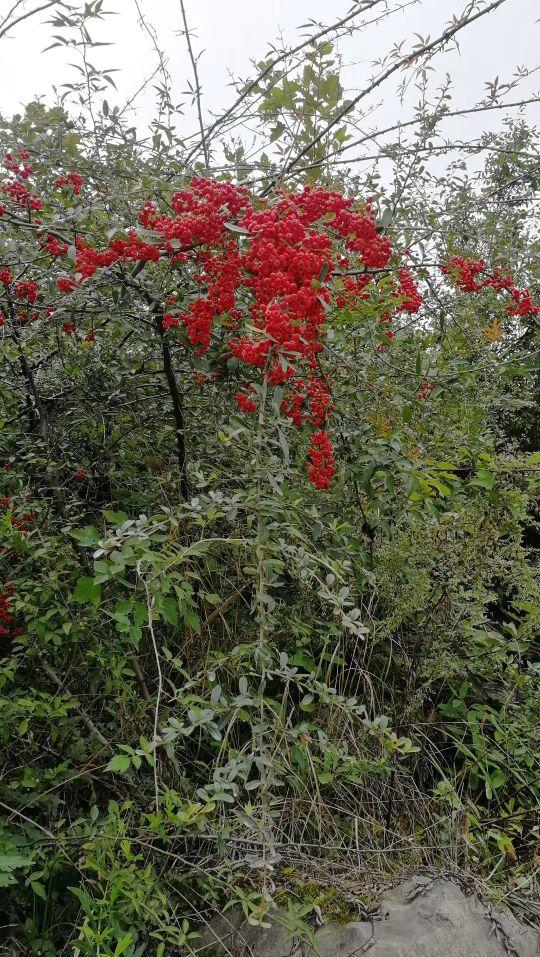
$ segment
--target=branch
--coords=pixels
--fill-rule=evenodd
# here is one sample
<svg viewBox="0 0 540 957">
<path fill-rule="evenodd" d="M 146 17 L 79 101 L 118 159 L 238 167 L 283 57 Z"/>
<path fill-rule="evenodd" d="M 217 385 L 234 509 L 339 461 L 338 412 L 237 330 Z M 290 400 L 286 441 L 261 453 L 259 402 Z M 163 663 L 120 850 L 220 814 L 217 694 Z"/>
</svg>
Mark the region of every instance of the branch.
<svg viewBox="0 0 540 957">
<path fill-rule="evenodd" d="M 134 671 L 141 696 L 144 700 L 150 700 L 150 696 L 144 675 L 139 662 L 136 656 L 132 655 L 129 659 Z"/>
<path fill-rule="evenodd" d="M 161 99 L 159 110 L 159 119 L 163 110 L 163 106 L 166 105 L 169 113 L 169 122 L 170 120 L 171 77 L 166 64 L 163 52 L 160 48 L 156 31 L 152 24 L 147 21 L 142 11 L 138 0 L 133 0 L 139 17 L 139 22 L 142 28 L 148 34 L 158 58 L 159 65 L 149 79 L 144 82 L 130 99 L 126 103 L 122 110 L 120 116 L 129 107 L 141 91 L 153 77 L 157 72 L 161 72 L 167 97 L 167 104 Z"/>
<path fill-rule="evenodd" d="M 206 170 L 208 173 L 209 167 L 209 157 L 207 143 L 205 137 L 203 120 L 202 116 L 201 93 L 201 87 L 198 73 L 197 60 L 194 55 L 186 16 L 184 0 L 179 0 L 184 27 L 184 31 L 195 83 L 195 96 L 199 125 L 201 136 L 201 146 L 203 150 Z"/>
<path fill-rule="evenodd" d="M 161 310 L 155 312 L 155 327 L 161 341 L 164 368 L 164 372 L 167 382 L 172 403 L 177 447 L 177 455 L 180 477 L 180 489 L 183 500 L 187 501 L 189 497 L 189 490 L 187 478 L 185 437 L 185 427 L 182 401 L 179 391 L 170 350 L 165 335 L 162 324 L 162 314 Z"/>
<path fill-rule="evenodd" d="M 465 153 L 477 153 L 493 151 L 500 155 L 518 156 L 522 158 L 536 159 L 536 154 L 527 153 L 522 150 L 505 149 L 493 144 L 476 142 L 465 142 L 447 143 L 422 147 L 405 149 L 400 147 L 397 154 L 394 146 L 382 147 L 379 153 L 367 154 L 356 157 L 334 161 L 334 166 L 370 162 L 380 162 L 387 160 L 397 162 L 407 156 L 417 156 L 426 153 L 431 156 L 457 151 Z M 299 175 L 303 172 L 318 168 L 324 160 L 318 160 L 313 163 L 299 167 L 294 171 L 294 175 Z M 505 185 L 514 185 L 519 181 L 517 179 Z"/>
<path fill-rule="evenodd" d="M 536 96 L 531 98 L 513 102 L 479 106 L 454 111 L 440 110 L 429 116 L 398 123 L 364 136 L 328 153 L 323 160 L 319 160 L 317 164 L 312 164 L 307 167 L 302 167 L 303 170 L 311 168 L 335 156 L 342 154 L 346 151 L 387 134 L 427 122 L 435 122 L 439 120 L 494 110 L 518 108 L 540 102 L 540 97 Z"/>
<path fill-rule="evenodd" d="M 280 178 L 284 177 L 295 168 L 302 158 L 327 136 L 328 132 L 346 116 L 366 97 L 397 71 L 426 55 L 431 53 L 439 47 L 443 46 L 461 30 L 475 21 L 501 6 L 507 0 L 495 0 L 488 6 L 444 31 L 439 37 L 410 54 L 400 58 L 339 111 L 334 118 L 327 123 L 311 141 L 307 143 L 291 162 L 286 165 L 281 173 Z M 275 178 L 263 191 L 262 196 L 267 195 L 276 185 Z"/>
<path fill-rule="evenodd" d="M 40 435 L 50 454 L 49 431 L 47 416 L 44 406 L 31 369 L 27 361 L 18 332 L 12 299 L 7 288 L 6 294 L 13 335 L 18 351 L 21 367 L 29 392 L 32 396 L 34 403 L 34 408 L 39 424 Z M 149 700 L 150 696 L 138 658 L 133 654 L 129 658 L 134 671 L 141 696 L 144 700 Z M 56 477 L 55 476 L 52 485 L 53 500 L 57 511 L 61 518 L 66 519 L 65 511 Z M 91 572 L 91 566 L 83 549 L 77 541 L 72 544 L 84 569 Z M 85 718 L 83 712 L 83 718 L 88 727 L 90 726 Z M 95 729 L 95 733 L 99 736 L 100 732 Z"/>
<path fill-rule="evenodd" d="M 273 59 L 265 69 L 260 72 L 254 80 L 249 83 L 231 106 L 219 117 L 215 121 L 203 135 L 200 141 L 191 149 L 186 158 L 186 163 L 202 148 L 204 149 L 215 130 L 224 123 L 259 84 L 267 76 L 273 71 L 278 64 L 300 52 L 308 46 L 315 43 L 320 39 L 337 30 L 361 14 L 374 7 L 385 0 L 366 0 L 360 7 L 329 26 L 322 29 L 295 47 L 283 52 Z"/>
<path fill-rule="evenodd" d="M 158 677 L 158 686 L 154 714 L 153 738 L 154 766 L 155 811 L 159 811 L 159 795 L 158 762 L 157 750 L 158 744 L 159 713 L 163 689 L 163 676 L 161 667 L 159 651 L 157 645 L 153 625 L 153 610 L 155 598 L 150 595 L 147 581 L 144 579 L 144 585 L 146 596 L 147 606 L 148 626 L 155 658 Z M 140 577 L 140 570 L 138 565 L 137 569 Z"/>
<path fill-rule="evenodd" d="M 20 7 L 24 0 L 15 0 L 15 2 L 11 8 L 4 17 L 0 25 L 0 30 L 4 27 L 9 18 L 11 17 L 18 7 Z"/>
<path fill-rule="evenodd" d="M 12 214 L 8 213 L 2 220 L 2 223 L 8 223 L 13 226 L 44 232 L 48 235 L 56 237 L 56 238 L 72 246 L 72 240 L 67 236 L 52 229 L 44 228 L 43 224 L 24 220 L 21 219 Z"/>
<path fill-rule="evenodd" d="M 36 8 L 25 13 L 16 18 L 10 23 L 5 24 L 9 17 L 20 4 L 17 2 L 5 18 L 0 28 L 0 39 L 4 36 L 19 23 L 55 5 L 62 6 L 66 5 L 60 0 L 49 0 L 49 1 Z"/>
<path fill-rule="evenodd" d="M 37 417 L 41 439 L 48 448 L 48 426 L 46 413 L 31 369 L 26 358 L 19 334 L 18 329 L 18 325 L 13 302 L 9 288 L 5 286 L 5 293 L 12 333 L 17 348 L 21 369 L 26 382 L 28 395 L 32 395 L 33 405 L 29 400 L 29 410 L 31 409 L 35 415 L 31 415 L 35 423 L 35 417 Z"/>
</svg>

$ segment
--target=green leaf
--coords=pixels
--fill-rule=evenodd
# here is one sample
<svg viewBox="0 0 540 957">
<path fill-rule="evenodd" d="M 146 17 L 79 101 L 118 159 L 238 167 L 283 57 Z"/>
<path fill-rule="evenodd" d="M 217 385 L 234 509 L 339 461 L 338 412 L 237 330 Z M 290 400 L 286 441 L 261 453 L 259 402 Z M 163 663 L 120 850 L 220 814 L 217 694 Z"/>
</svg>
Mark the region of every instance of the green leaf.
<svg viewBox="0 0 540 957">
<path fill-rule="evenodd" d="M 97 529 L 93 526 L 87 526 L 81 529 L 72 529 L 69 534 L 82 544 L 87 546 L 96 545 L 99 540 L 99 534 Z"/>
<path fill-rule="evenodd" d="M 41 898 L 45 901 L 47 901 L 47 896 L 46 891 L 44 886 L 41 882 L 35 881 L 31 881 L 30 885 L 32 889 L 37 896 Z"/>
<path fill-rule="evenodd" d="M 428 484 L 433 488 L 437 490 L 442 497 L 447 498 L 451 493 L 451 489 L 447 486 L 434 477 L 430 476 L 428 480 Z"/>
<path fill-rule="evenodd" d="M 114 511 L 104 510 L 103 515 L 107 522 L 109 522 L 112 524 L 118 525 L 124 522 L 128 519 L 128 514 L 122 511 L 116 512 Z"/>
<path fill-rule="evenodd" d="M 384 483 L 388 492 L 393 495 L 395 495 L 395 486 L 394 482 L 393 477 L 390 472 L 384 471 L 381 470 Z"/>
<path fill-rule="evenodd" d="M 322 771 L 317 774 L 318 781 L 322 784 L 330 784 L 333 780 L 333 775 L 328 771 Z"/>
<path fill-rule="evenodd" d="M 391 223 L 393 219 L 393 212 L 390 207 L 386 207 L 383 212 L 379 220 L 377 225 L 383 230 L 387 228 Z"/>
<path fill-rule="evenodd" d="M 476 474 L 475 478 L 470 481 L 468 485 L 481 487 L 487 490 L 493 489 L 495 479 L 493 474 L 487 470 L 483 469 L 479 469 Z"/>
<path fill-rule="evenodd" d="M 173 626 L 178 626 L 178 605 L 176 600 L 167 596 L 161 601 L 160 608 L 162 617 Z"/>
<path fill-rule="evenodd" d="M 119 940 L 114 952 L 114 957 L 120 957 L 127 949 L 133 941 L 133 935 L 131 931 L 129 931 Z"/>
<path fill-rule="evenodd" d="M 16 853 L 8 854 L 0 853 L 0 871 L 9 872 L 18 868 L 28 866 L 33 864 L 33 860 Z"/>
<path fill-rule="evenodd" d="M 492 789 L 497 789 L 505 783 L 506 779 L 506 775 L 502 769 L 497 769 L 490 773 L 489 779 Z"/>
<path fill-rule="evenodd" d="M 110 760 L 105 769 L 114 772 L 123 772 L 127 771 L 130 765 L 130 757 L 126 755 L 116 755 Z"/>
<path fill-rule="evenodd" d="M 232 222 L 225 223 L 225 227 L 228 231 L 244 236 L 249 236 L 252 234 L 245 229 Z"/>
<path fill-rule="evenodd" d="M 78 581 L 73 596 L 73 601 L 80 603 L 86 603 L 91 602 L 98 604 L 101 598 L 101 585 L 95 583 L 93 579 L 84 575 Z"/>
<path fill-rule="evenodd" d="M 201 625 L 199 617 L 192 611 L 186 610 L 183 615 L 185 623 L 187 627 L 193 629 L 199 635 L 201 631 Z"/>
</svg>

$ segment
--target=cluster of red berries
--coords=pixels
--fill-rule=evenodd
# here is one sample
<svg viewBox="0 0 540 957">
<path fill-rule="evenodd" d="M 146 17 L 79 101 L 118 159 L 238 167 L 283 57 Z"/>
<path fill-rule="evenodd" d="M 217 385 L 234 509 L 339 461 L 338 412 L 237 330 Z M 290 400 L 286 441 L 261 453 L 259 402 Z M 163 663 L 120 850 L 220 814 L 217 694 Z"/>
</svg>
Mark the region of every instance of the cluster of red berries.
<svg viewBox="0 0 540 957">
<path fill-rule="evenodd" d="M 0 584 L 0 638 L 11 638 L 18 637 L 23 634 L 23 629 L 15 626 L 13 622 L 13 618 L 10 606 L 13 592 L 13 585 L 9 582 L 4 582 Z"/>
<path fill-rule="evenodd" d="M 148 201 L 139 212 L 137 229 L 129 229 L 100 249 L 81 237 L 76 239 L 73 274 L 56 276 L 57 292 L 65 294 L 78 290 L 99 271 L 130 263 L 156 263 L 162 260 L 168 265 L 187 265 L 185 279 L 190 286 L 181 306 L 174 295 L 167 296 L 160 322 L 165 333 L 179 332 L 182 342 L 200 358 L 216 343 L 222 355 L 239 360 L 246 368 L 246 380 L 266 377 L 270 387 L 283 386 L 282 412 L 298 427 L 308 426 L 314 430 L 308 455 L 308 475 L 317 488 L 327 488 L 336 467 L 326 427 L 333 408 L 330 385 L 319 367 L 329 316 L 334 308 L 361 310 L 365 299 L 379 300 L 384 334 L 382 349 L 394 334 L 390 325 L 396 313 L 417 313 L 423 300 L 409 271 L 399 268 L 388 239 L 378 231 L 370 199 L 361 205 L 337 192 L 308 188 L 291 195 L 282 194 L 274 201 L 253 200 L 245 188 L 198 177 L 172 196 L 166 214 Z M 508 316 L 532 316 L 540 312 L 527 290 L 518 289 L 504 267 L 487 277 L 483 260 L 473 261 L 453 257 L 445 271 L 460 288 L 473 294 L 488 286 L 509 295 Z M 25 182 L 33 170 L 24 164 L 29 155 L 21 149 L 16 156 L 8 154 L 5 161 L 11 177 L 2 187 L 3 193 L 20 206 L 38 210 L 43 203 Z M 42 248 L 53 258 L 67 256 L 67 244 L 43 230 L 37 237 Z M 85 182 L 79 172 L 62 173 L 54 181 L 55 188 L 79 195 Z M 33 279 L 16 282 L 13 295 L 22 302 L 33 304 L 42 294 Z M 257 412 L 254 386 L 247 380 L 234 398 L 244 413 Z M 52 308 L 38 312 L 19 312 L 20 321 L 51 315 Z M 10 285 L 14 279 L 10 268 L 1 268 L 0 284 Z M 422 381 L 418 394 L 425 399 L 435 386 Z M 76 332 L 74 322 L 66 320 L 62 328 L 67 336 Z M 378 272 L 395 277 L 381 283 Z M 87 333 L 86 342 L 94 342 L 93 328 Z"/>
<path fill-rule="evenodd" d="M 520 289 L 515 286 L 513 278 L 506 266 L 496 267 L 490 276 L 485 274 L 485 260 L 468 260 L 458 256 L 452 256 L 448 264 L 442 267 L 442 272 L 453 280 L 456 286 L 466 292 L 471 293 L 477 293 L 487 288 L 491 288 L 498 292 L 507 292 L 511 300 L 507 306 L 506 311 L 508 316 L 533 317 L 540 315 L 540 306 L 533 302 L 530 290 Z"/>
<path fill-rule="evenodd" d="M 69 293 L 78 286 L 77 280 L 72 277 L 59 277 L 56 282 L 56 286 L 59 292 L 65 293 Z"/>
<path fill-rule="evenodd" d="M 399 272 L 399 283 L 397 288 L 393 294 L 393 298 L 398 301 L 398 310 L 411 314 L 417 313 L 421 306 L 423 300 L 408 270 L 402 268 Z"/>
<path fill-rule="evenodd" d="M 69 247 L 66 243 L 62 242 L 55 236 L 49 235 L 45 241 L 44 248 L 49 255 L 55 257 L 62 257 L 66 255 Z"/>
<path fill-rule="evenodd" d="M 312 435 L 311 443 L 309 451 L 308 472 L 309 479 L 316 488 L 320 490 L 328 490 L 331 484 L 331 480 L 335 472 L 335 464 L 333 450 L 327 431 L 321 430 Z"/>
<path fill-rule="evenodd" d="M 20 177 L 24 180 L 29 178 L 32 173 L 32 168 L 24 162 L 30 158 L 29 152 L 21 148 L 17 152 L 17 158 L 14 158 L 12 151 L 5 154 L 4 165 L 14 174 Z"/>
<path fill-rule="evenodd" d="M 111 241 L 107 249 L 102 251 L 98 251 L 80 237 L 76 241 L 76 248 L 75 271 L 80 274 L 81 280 L 91 278 L 97 269 L 111 266 L 120 262 L 143 262 L 158 261 L 161 257 L 162 253 L 159 247 L 144 242 L 131 230 L 127 235 L 127 239 L 117 238 Z"/>
<path fill-rule="evenodd" d="M 290 387 L 287 397 L 281 402 L 281 410 L 298 428 L 308 421 L 316 427 L 323 425 L 327 417 L 334 407 L 331 398 L 330 388 L 331 384 L 326 382 L 321 376 L 308 376 L 304 379 L 292 378 L 290 382 Z"/>
<path fill-rule="evenodd" d="M 418 390 L 418 394 L 421 399 L 427 399 L 431 394 L 437 385 L 424 379 L 421 382 Z"/>
<path fill-rule="evenodd" d="M 25 300 L 32 304 L 36 302 L 39 296 L 39 291 L 38 284 L 34 281 L 20 281 L 15 284 L 14 289 L 14 293 L 19 300 Z"/>
<path fill-rule="evenodd" d="M 4 164 L 14 178 L 10 179 L 2 184 L 1 188 L 3 193 L 10 199 L 12 203 L 26 209 L 38 211 L 42 208 L 43 204 L 38 195 L 32 192 L 25 181 L 32 175 L 32 168 L 26 164 L 25 160 L 29 159 L 29 153 L 22 148 L 17 151 L 16 157 L 11 151 L 5 155 Z M 5 215 L 9 209 L 5 203 L 0 205 L 0 215 Z"/>
<path fill-rule="evenodd" d="M 336 305 L 338 309 L 354 309 L 362 300 L 366 301 L 370 299 L 370 290 L 367 288 L 372 281 L 372 276 L 367 272 L 357 277 L 347 276 L 342 280 L 341 285 L 336 297 Z M 348 256 L 345 262 L 346 269 L 349 264 Z"/>
<path fill-rule="evenodd" d="M 162 320 L 162 327 L 165 332 L 169 329 L 178 329 L 180 325 L 179 318 L 168 312 L 164 314 Z"/>
<path fill-rule="evenodd" d="M 10 198 L 13 203 L 22 207 L 37 211 L 41 209 L 43 204 L 37 194 L 31 192 L 27 185 L 18 181 L 14 181 L 5 183 L 1 187 L 4 194 Z"/>
<path fill-rule="evenodd" d="M 540 306 L 533 303 L 532 297 L 530 291 L 526 289 L 521 290 L 514 287 L 509 290 L 511 296 L 514 304 L 510 303 L 507 307 L 508 316 L 529 317 L 535 317 L 540 315 Z"/>
<path fill-rule="evenodd" d="M 240 392 L 235 395 L 235 400 L 239 408 L 246 414 L 253 414 L 257 412 L 257 406 L 255 402 L 248 394 Z M 249 384 L 244 387 L 249 389 Z"/>
<path fill-rule="evenodd" d="M 73 194 L 77 195 L 80 194 L 84 181 L 82 176 L 76 172 L 71 172 L 67 174 L 61 174 L 55 181 L 54 185 L 56 189 L 61 189 L 64 187 L 71 187 Z"/>
<path fill-rule="evenodd" d="M 36 309 L 31 311 L 19 309 L 17 312 L 17 317 L 20 325 L 24 326 L 24 325 L 42 318 L 42 313 Z"/>
<path fill-rule="evenodd" d="M 12 527 L 16 528 L 19 531 L 27 531 L 34 519 L 34 515 L 30 513 L 23 513 L 20 517 L 12 514 L 10 519 Z M 13 505 L 11 501 L 8 497 L 0 498 L 0 504 L 9 511 L 12 512 L 13 508 Z"/>
</svg>

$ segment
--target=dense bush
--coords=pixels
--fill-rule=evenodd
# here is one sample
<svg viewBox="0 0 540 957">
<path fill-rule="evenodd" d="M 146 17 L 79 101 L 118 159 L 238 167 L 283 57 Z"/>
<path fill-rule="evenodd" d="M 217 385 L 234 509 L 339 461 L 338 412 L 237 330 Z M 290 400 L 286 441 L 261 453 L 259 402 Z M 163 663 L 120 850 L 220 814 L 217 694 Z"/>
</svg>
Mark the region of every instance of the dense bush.
<svg viewBox="0 0 540 957">
<path fill-rule="evenodd" d="M 278 190 L 273 157 L 259 158 L 260 181 L 245 186 L 242 150 L 225 150 L 231 169 L 212 178 L 201 161 L 192 175 L 164 125 L 143 145 L 106 101 L 91 132 L 83 119 L 36 102 L 0 127 L 0 215 L 1 403 L 0 699 L 2 712 L 0 870 L 2 933 L 14 954 L 162 955 L 195 942 L 196 927 L 215 910 L 239 902 L 252 921 L 261 921 L 275 899 L 299 921 L 316 903 L 334 917 L 350 912 L 349 872 L 401 872 L 430 865 L 469 870 L 526 895 L 534 889 L 538 858 L 540 667 L 538 356 L 539 303 L 533 129 L 512 124 L 475 180 L 458 164 L 443 181 L 408 167 L 392 206 L 375 176 L 369 186 L 324 162 L 348 138 L 339 125 L 324 148 L 320 130 L 344 106 L 340 82 L 319 83 L 332 67 L 330 42 L 313 43 L 302 84 L 262 63 L 259 115 L 287 157 L 293 147 L 280 112 L 309 100 L 314 112 L 297 137 L 307 167 L 296 181 Z M 88 96 L 100 91 L 98 73 L 88 79 Z"/>
<path fill-rule="evenodd" d="M 538 766 L 534 737 L 538 719 L 538 586 L 530 506 L 537 490 L 536 451 L 521 452 L 497 418 L 522 388 L 523 367 L 505 360 L 505 350 L 538 320 L 532 292 L 517 289 L 509 268 L 460 257 L 452 250 L 424 290 L 401 265 L 368 206 L 319 189 L 261 201 L 226 183 L 198 179 L 178 190 L 138 152 L 112 143 L 105 166 L 90 157 L 76 128 L 63 113 L 35 106 L 5 132 L 6 171 L 2 212 L 3 578 L 3 882 L 8 891 L 8 917 L 25 947 L 51 949 L 77 926 L 81 953 L 135 953 L 143 941 L 182 943 L 201 901 L 239 898 L 254 917 L 265 911 L 274 886 L 316 853 L 323 863 L 353 855 L 373 867 L 385 851 L 391 868 L 440 860 L 526 876 L 533 862 Z M 457 322 L 443 337 L 434 325 L 431 299 Z"/>
</svg>

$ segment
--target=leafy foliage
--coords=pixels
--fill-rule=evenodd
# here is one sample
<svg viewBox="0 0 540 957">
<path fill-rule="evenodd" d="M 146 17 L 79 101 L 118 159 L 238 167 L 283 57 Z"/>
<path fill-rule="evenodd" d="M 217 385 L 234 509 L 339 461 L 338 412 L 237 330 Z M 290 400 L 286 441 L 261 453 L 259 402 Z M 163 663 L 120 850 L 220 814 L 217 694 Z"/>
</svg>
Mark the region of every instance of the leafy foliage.
<svg viewBox="0 0 540 957">
<path fill-rule="evenodd" d="M 335 864 L 393 871 L 435 863 L 468 868 L 527 889 L 533 885 L 537 855 L 540 587 L 538 581 L 538 517 L 537 238 L 528 220 L 537 182 L 524 154 L 533 133 L 520 124 L 509 130 L 501 156 L 518 159 L 489 162 L 475 183 L 456 170 L 443 185 L 421 172 L 391 198 L 376 183 L 373 203 L 362 201 L 341 230 L 334 209 L 323 207 L 286 250 L 277 287 L 264 306 L 281 306 L 297 338 L 280 340 L 253 290 L 277 247 L 246 264 L 258 241 L 229 179 L 189 181 L 173 151 L 140 145 L 108 103 L 92 132 L 64 110 L 35 103 L 0 128 L 7 168 L 0 231 L 3 354 L 0 370 L 2 483 L 0 612 L 2 739 L 0 871 L 11 944 L 26 953 L 108 955 L 167 954 L 196 943 L 196 926 L 206 909 L 240 904 L 252 922 L 261 922 L 276 897 L 300 920 L 314 904 L 340 910 L 331 891 L 292 903 Z M 260 63 L 259 112 L 280 155 L 306 148 L 307 180 L 341 187 L 331 201 L 344 218 L 343 191 L 357 184 L 320 163 L 347 140 L 346 126 L 310 145 L 345 102 L 324 39 L 308 53 L 301 81 L 268 62 Z M 212 296 L 213 265 L 228 253 L 243 277 L 200 336 L 192 303 Z M 253 224 L 280 209 L 271 231 L 303 214 L 312 194 L 293 189 L 276 200 L 250 194 Z M 217 206 L 205 206 L 192 243 L 164 234 L 163 218 L 182 217 L 176 196 L 220 196 Z M 281 283 L 311 242 L 314 258 L 297 280 L 307 297 L 298 316 Z M 228 159 L 242 177 L 244 154 L 229 144 Z M 259 166 L 267 190 L 276 169 L 263 155 Z M 473 290 L 463 279 L 482 256 Z M 295 131 L 283 119 L 291 110 L 300 117 Z M 318 428 L 332 447 L 312 442 Z M 318 320 L 310 337 L 306 314 Z M 417 238 L 421 218 L 429 239 Z"/>
</svg>

